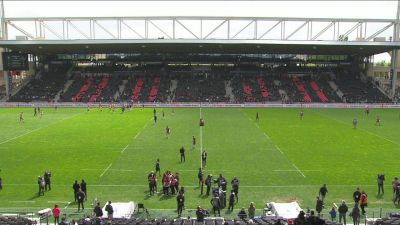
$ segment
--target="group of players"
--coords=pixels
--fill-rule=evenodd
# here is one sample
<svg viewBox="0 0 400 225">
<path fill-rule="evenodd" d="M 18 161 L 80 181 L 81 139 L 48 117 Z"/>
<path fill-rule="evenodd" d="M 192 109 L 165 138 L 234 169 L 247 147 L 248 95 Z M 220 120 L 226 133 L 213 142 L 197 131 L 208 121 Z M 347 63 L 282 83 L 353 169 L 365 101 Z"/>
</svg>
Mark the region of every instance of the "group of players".
<svg viewBox="0 0 400 225">
<path fill-rule="evenodd" d="M 376 118 L 375 125 L 377 126 L 381 126 L 381 120 L 379 115 L 377 115 Z M 353 120 L 353 128 L 356 129 L 358 124 L 358 120 L 359 119 L 355 118 Z M 367 107 L 364 109 L 364 113 L 367 117 L 369 115 L 370 111 L 369 107 Z"/>
</svg>

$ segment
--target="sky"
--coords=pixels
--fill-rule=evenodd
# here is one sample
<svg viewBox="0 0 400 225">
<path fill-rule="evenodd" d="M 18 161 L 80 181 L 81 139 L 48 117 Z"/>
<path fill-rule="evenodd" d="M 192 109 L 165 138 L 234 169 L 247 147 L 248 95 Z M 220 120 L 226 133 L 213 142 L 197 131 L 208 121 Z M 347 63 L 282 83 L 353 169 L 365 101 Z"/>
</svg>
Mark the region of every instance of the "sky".
<svg viewBox="0 0 400 225">
<path fill-rule="evenodd" d="M 383 19 L 395 19 L 397 10 L 397 1 L 292 1 L 30 1 L 4 0 L 5 14 L 6 17 L 92 17 L 96 16 L 100 17 L 125 16 L 217 16 L 258 17 L 302 17 L 325 18 L 360 18 Z"/>
</svg>

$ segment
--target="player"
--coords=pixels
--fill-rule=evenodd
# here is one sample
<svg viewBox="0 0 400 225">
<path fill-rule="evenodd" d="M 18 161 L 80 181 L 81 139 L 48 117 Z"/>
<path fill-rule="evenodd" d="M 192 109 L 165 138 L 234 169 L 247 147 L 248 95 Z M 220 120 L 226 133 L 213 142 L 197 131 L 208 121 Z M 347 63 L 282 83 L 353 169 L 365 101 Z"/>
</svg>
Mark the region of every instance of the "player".
<svg viewBox="0 0 400 225">
<path fill-rule="evenodd" d="M 192 137 L 192 149 L 195 149 L 196 145 L 196 139 L 193 135 Z"/>
<path fill-rule="evenodd" d="M 259 113 L 257 111 L 256 116 L 256 121 L 259 121 Z"/>
<path fill-rule="evenodd" d="M 364 111 L 366 116 L 368 116 L 370 111 L 369 106 L 366 106 L 365 110 Z"/>
<path fill-rule="evenodd" d="M 155 108 L 153 108 L 153 114 L 155 117 L 157 113 Z"/>
<path fill-rule="evenodd" d="M 165 118 L 165 114 L 163 109 L 162 111 L 162 115 L 163 119 Z"/>
<path fill-rule="evenodd" d="M 99 105 L 99 109 L 101 113 L 103 110 L 102 104 L 100 102 Z"/>
<path fill-rule="evenodd" d="M 155 113 L 153 118 L 155 125 L 157 122 L 157 115 Z"/>
<path fill-rule="evenodd" d="M 87 112 L 91 111 L 90 110 L 90 105 L 87 105 Z"/>
<path fill-rule="evenodd" d="M 175 111 L 173 107 L 172 110 L 172 115 L 175 115 Z"/>
<path fill-rule="evenodd" d="M 156 169 L 154 170 L 156 171 L 155 173 L 156 175 L 158 171 L 159 176 L 161 176 L 160 169 L 160 161 L 161 160 L 157 159 L 155 166 Z"/>
<path fill-rule="evenodd" d="M 19 118 L 19 122 L 21 123 L 22 122 L 23 123 L 24 122 L 23 113 L 24 112 L 21 112 Z"/>
<path fill-rule="evenodd" d="M 200 124 L 200 126 L 204 126 L 205 123 L 204 122 L 203 118 L 200 118 L 199 126 Z"/>
<path fill-rule="evenodd" d="M 169 139 L 170 133 L 171 131 L 169 127 L 167 125 L 166 130 L 166 138 Z"/>
<path fill-rule="evenodd" d="M 204 149 L 201 155 L 203 169 L 204 168 L 206 167 L 207 157 L 207 153 Z"/>
<path fill-rule="evenodd" d="M 381 126 L 381 124 L 379 114 L 378 116 L 377 114 L 376 121 L 375 125 Z"/>
<path fill-rule="evenodd" d="M 303 120 L 304 114 L 303 110 L 301 110 L 300 115 L 300 119 Z"/>
<path fill-rule="evenodd" d="M 37 114 L 37 110 L 35 106 L 34 111 L 34 116 L 35 118 Z"/>
<path fill-rule="evenodd" d="M 180 153 L 180 160 L 181 164 L 183 162 L 185 162 L 185 148 L 182 146 L 179 151 Z"/>
<path fill-rule="evenodd" d="M 59 106 L 55 105 L 55 111 L 57 111 L 58 107 Z"/>
<path fill-rule="evenodd" d="M 43 111 L 41 109 L 40 114 L 40 119 L 41 119 L 43 115 Z"/>
<path fill-rule="evenodd" d="M 357 128 L 358 122 L 357 118 L 354 118 L 353 121 L 353 128 L 356 129 Z"/>
</svg>

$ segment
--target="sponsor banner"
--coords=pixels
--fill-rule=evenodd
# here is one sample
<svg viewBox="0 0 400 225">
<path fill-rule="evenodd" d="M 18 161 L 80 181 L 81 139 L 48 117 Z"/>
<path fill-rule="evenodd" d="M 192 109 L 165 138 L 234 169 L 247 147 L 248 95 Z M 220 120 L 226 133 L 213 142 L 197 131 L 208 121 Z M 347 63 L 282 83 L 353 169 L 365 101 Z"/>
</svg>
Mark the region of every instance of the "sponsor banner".
<svg viewBox="0 0 400 225">
<path fill-rule="evenodd" d="M 217 108 L 367 108 L 365 107 L 374 108 L 400 108 L 400 104 L 357 104 L 335 103 L 319 103 L 297 104 L 289 104 L 267 103 L 243 103 L 239 104 L 227 103 L 198 103 L 195 102 L 191 103 L 135 103 L 131 105 L 136 108 L 141 107 L 185 107 L 189 108 L 194 107 Z M 95 108 L 100 106 L 104 107 L 108 107 L 112 104 L 117 107 L 119 107 L 123 104 L 128 105 L 125 103 L 83 103 L 67 102 L 59 103 L 37 102 L 26 103 L 22 102 L 0 102 L 0 107 L 67 107 L 73 107 L 80 108 L 78 107 L 87 108 L 85 107 Z"/>
</svg>

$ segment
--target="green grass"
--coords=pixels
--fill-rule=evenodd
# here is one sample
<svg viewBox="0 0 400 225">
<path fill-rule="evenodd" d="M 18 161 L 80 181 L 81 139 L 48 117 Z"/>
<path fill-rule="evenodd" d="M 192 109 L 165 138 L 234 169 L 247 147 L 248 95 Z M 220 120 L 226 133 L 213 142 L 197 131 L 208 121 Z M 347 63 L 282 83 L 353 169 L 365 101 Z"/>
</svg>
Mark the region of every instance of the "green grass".
<svg viewBox="0 0 400 225">
<path fill-rule="evenodd" d="M 200 130 L 198 124 L 201 109 L 175 109 L 174 116 L 171 109 L 164 109 L 166 118 L 160 117 L 162 109 L 158 109 L 158 124 L 152 121 L 152 109 L 137 109 L 123 114 L 119 111 L 112 113 L 106 109 L 101 112 L 96 108 L 87 113 L 85 109 L 60 108 L 56 111 L 51 108 L 45 109 L 43 118 L 33 117 L 33 108 L 0 109 L 0 166 L 4 189 L 0 193 L 1 207 L 15 209 L 52 207 L 53 202 L 66 202 L 73 201 L 72 182 L 84 178 L 88 184 L 88 196 L 91 203 L 96 196 L 103 204 L 106 200 L 143 202 L 151 213 L 172 213 L 176 206 L 175 197 L 148 196 L 147 175 L 154 167 L 155 160 L 160 157 L 161 169 L 181 173 L 181 184 L 186 187 L 186 209 L 193 209 L 198 205 L 210 207 L 209 198 L 201 196 L 197 184 L 197 170 L 200 165 Z M 390 184 L 392 177 L 400 175 L 398 156 L 400 149 L 400 126 L 399 109 L 373 109 L 367 118 L 361 109 L 305 109 L 304 121 L 299 119 L 299 109 L 218 109 L 202 108 L 202 112 L 206 125 L 203 129 L 202 147 L 208 151 L 206 174 L 211 173 L 215 176 L 222 172 L 228 180 L 236 175 L 240 181 L 240 198 L 236 208 L 245 207 L 253 201 L 258 209 L 262 209 L 265 203 L 272 201 L 298 201 L 303 208 L 314 208 L 319 187 L 326 182 L 329 192 L 326 199 L 327 212 L 331 205 L 344 199 L 350 202 L 356 186 L 366 191 L 369 196 L 369 213 L 383 207 L 384 211 L 398 210 L 393 204 Z M 36 177 L 51 169 L 53 188 L 43 197 L 37 197 Z M 377 196 L 376 176 L 379 172 L 386 174 L 385 196 Z M 179 160 L 179 149 L 183 145 L 187 150 L 186 162 L 181 164 Z M 190 150 L 192 134 L 198 138 L 197 150 Z M 168 124 L 172 131 L 170 139 L 165 138 L 165 128 Z M 378 113 L 382 120 L 382 126 L 375 126 L 375 117 Z M 18 119 L 20 111 L 24 111 L 25 123 L 19 123 Z M 352 128 L 353 117 L 358 117 L 359 125 L 357 129 Z M 260 122 L 255 121 L 255 112 L 260 112 Z M 77 206 L 73 204 L 68 207 L 73 210 Z"/>
</svg>

